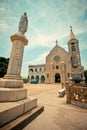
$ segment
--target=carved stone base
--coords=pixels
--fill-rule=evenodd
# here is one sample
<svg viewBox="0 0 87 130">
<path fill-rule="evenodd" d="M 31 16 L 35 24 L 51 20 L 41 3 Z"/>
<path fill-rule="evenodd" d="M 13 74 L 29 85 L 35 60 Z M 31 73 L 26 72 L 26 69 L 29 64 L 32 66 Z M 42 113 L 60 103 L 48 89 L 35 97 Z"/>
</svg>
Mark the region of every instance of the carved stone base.
<svg viewBox="0 0 87 130">
<path fill-rule="evenodd" d="M 0 82 L 0 88 L 22 88 L 23 86 L 23 81 L 22 80 L 10 79 L 1 79 Z"/>
<path fill-rule="evenodd" d="M 3 78 L 4 79 L 11 79 L 22 80 L 21 76 L 19 75 L 10 75 L 6 74 Z"/>
<path fill-rule="evenodd" d="M 27 98 L 27 89 L 23 88 L 18 88 L 20 89 L 16 88 L 0 88 L 0 102 L 10 102 L 14 101 L 12 102 L 20 100 Z"/>
</svg>

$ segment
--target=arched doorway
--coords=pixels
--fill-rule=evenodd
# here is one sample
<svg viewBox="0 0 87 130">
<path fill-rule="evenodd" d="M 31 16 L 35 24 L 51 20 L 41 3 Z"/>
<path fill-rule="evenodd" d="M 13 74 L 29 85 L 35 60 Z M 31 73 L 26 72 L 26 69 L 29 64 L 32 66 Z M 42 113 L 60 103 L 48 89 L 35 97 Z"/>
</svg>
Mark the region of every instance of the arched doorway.
<svg viewBox="0 0 87 130">
<path fill-rule="evenodd" d="M 55 74 L 55 83 L 60 83 L 61 81 L 61 79 L 60 74 L 56 73 L 58 74 Z"/>
<path fill-rule="evenodd" d="M 37 74 L 36 78 L 38 81 L 39 83 L 39 76 Z"/>
<path fill-rule="evenodd" d="M 31 76 L 31 80 L 34 79 L 34 76 Z"/>
<path fill-rule="evenodd" d="M 41 83 L 44 83 L 45 81 L 45 77 L 43 76 L 45 75 L 41 76 Z"/>
</svg>

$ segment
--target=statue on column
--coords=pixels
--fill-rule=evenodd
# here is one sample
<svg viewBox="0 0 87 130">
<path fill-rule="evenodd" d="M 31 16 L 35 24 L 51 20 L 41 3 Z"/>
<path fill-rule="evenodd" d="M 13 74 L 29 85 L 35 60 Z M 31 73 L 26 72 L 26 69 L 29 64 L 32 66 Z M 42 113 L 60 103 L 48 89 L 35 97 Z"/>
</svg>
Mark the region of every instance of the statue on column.
<svg viewBox="0 0 87 130">
<path fill-rule="evenodd" d="M 19 29 L 18 27 L 19 32 L 23 34 L 27 31 L 28 27 L 28 21 L 26 12 L 24 12 L 24 13 L 21 17 L 19 24 Z"/>
</svg>

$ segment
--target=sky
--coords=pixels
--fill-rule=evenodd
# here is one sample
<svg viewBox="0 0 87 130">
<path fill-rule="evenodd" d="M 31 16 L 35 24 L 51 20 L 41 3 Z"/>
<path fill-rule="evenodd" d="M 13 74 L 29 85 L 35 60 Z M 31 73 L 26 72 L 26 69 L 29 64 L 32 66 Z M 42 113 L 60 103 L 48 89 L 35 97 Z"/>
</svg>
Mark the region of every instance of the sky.
<svg viewBox="0 0 87 130">
<path fill-rule="evenodd" d="M 79 46 L 81 59 L 82 67 L 83 65 L 86 70 L 87 68 L 87 0 L 0 0 L 0 56 L 8 58 L 10 56 L 12 45 L 12 41 L 11 43 L 10 36 L 11 36 L 18 32 L 18 27 L 21 16 L 25 11 L 27 13 L 28 21 L 28 29 L 25 35 L 28 40 L 28 44 L 24 49 L 23 61 L 22 65 L 22 69 L 21 73 L 22 77 L 27 77 L 28 75 L 28 66 L 31 65 L 41 64 L 45 64 L 45 58 L 56 44 L 55 41 L 58 40 L 58 45 L 65 49 L 66 50 L 68 50 L 67 42 L 69 41 L 70 29 L 70 24 L 72 27 L 72 29 L 76 38 L 79 42 Z"/>
</svg>

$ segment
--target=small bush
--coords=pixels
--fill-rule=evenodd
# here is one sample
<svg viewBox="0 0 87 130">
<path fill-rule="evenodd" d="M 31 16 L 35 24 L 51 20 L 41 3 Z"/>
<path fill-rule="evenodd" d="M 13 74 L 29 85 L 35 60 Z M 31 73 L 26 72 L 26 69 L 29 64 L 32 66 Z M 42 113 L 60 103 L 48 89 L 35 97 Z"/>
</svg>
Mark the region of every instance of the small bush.
<svg viewBox="0 0 87 130">
<path fill-rule="evenodd" d="M 23 78 L 23 82 L 26 83 L 28 82 L 28 79 L 27 78 Z"/>
</svg>

